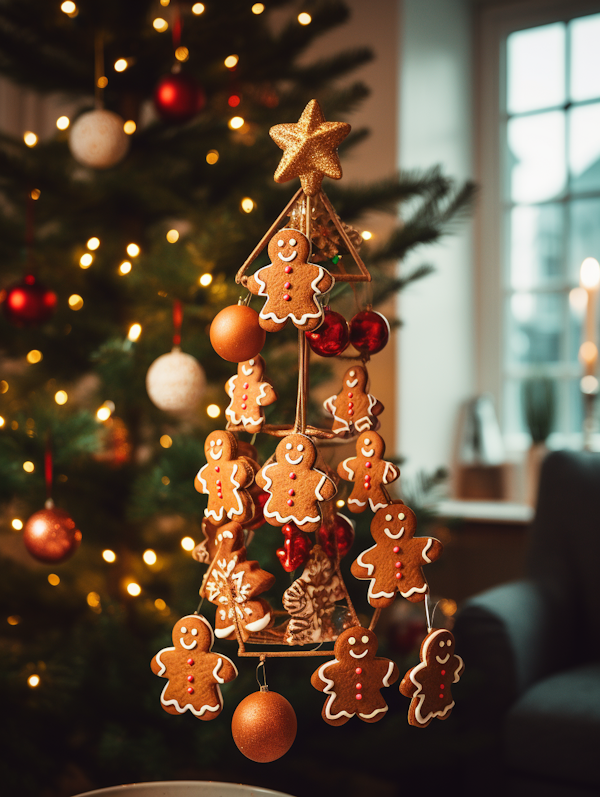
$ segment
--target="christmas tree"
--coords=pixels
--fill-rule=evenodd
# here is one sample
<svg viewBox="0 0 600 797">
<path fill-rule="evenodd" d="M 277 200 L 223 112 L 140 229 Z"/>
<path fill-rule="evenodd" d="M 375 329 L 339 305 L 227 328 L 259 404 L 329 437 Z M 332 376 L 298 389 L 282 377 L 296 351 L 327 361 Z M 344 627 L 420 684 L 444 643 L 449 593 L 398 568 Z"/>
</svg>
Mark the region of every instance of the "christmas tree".
<svg viewBox="0 0 600 797">
<path fill-rule="evenodd" d="M 367 50 L 336 53 L 308 65 L 302 57 L 309 44 L 348 17 L 342 2 L 312 3 L 307 25 L 286 0 L 262 4 L 238 0 L 202 4 L 107 0 L 57 4 L 34 0 L 0 5 L 0 71 L 13 82 L 50 96 L 66 96 L 76 109 L 72 119 L 60 119 L 53 137 L 0 137 L 3 321 L 0 450 L 0 490 L 3 505 L 0 670 L 5 720 L 1 732 L 0 776 L 8 795 L 69 794 L 105 784 L 175 777 L 259 780 L 256 770 L 231 767 L 232 748 L 227 717 L 212 725 L 167 717 L 159 707 L 149 659 L 168 641 L 175 619 L 189 613 L 204 571 L 191 556 L 205 503 L 194 489 L 194 476 L 205 461 L 203 443 L 210 430 L 224 427 L 225 384 L 234 371 L 211 347 L 207 330 L 216 313 L 239 298 L 234 275 L 294 191 L 271 180 L 282 153 L 267 135 L 272 125 L 296 121 L 308 101 L 317 96 L 328 119 L 346 119 L 368 90 L 359 82 L 339 88 L 339 81 L 372 56 Z M 426 265 L 398 277 L 387 267 L 418 245 L 437 240 L 468 206 L 473 186 L 458 186 L 435 169 L 358 187 L 329 184 L 326 191 L 347 226 L 372 209 L 394 213 L 405 202 L 404 221 L 384 243 L 360 253 L 374 277 L 372 304 L 430 271 Z M 277 375 L 278 416 L 293 416 L 295 400 L 295 330 L 289 330 L 266 346 L 270 372 Z M 164 370 L 145 390 L 148 367 L 175 344 L 194 358 L 178 414 L 158 408 L 173 399 Z M 250 551 L 284 588 L 287 582 L 274 552 L 282 540 L 259 534 Z M 21 530 L 32 515 L 41 512 L 42 532 L 58 519 L 62 526 L 60 551 L 33 534 L 25 551 Z M 285 789 L 284 768 L 303 774 L 295 792 L 314 787 L 300 747 L 295 759 L 271 771 L 269 784 Z M 336 258 L 344 246 L 324 215 L 313 240 L 324 260 Z M 279 689 L 293 701 L 309 674 L 295 662 L 280 674 Z M 335 288 L 336 309 L 347 315 L 354 304 L 348 285 Z M 253 689 L 254 667 L 250 664 L 230 688 L 246 694 Z M 360 130 L 350 133 L 339 148 L 341 157 L 366 134 Z M 286 24 L 272 25 L 271 11 L 288 16 Z M 371 745 L 381 744 L 381 731 L 371 732 Z"/>
</svg>

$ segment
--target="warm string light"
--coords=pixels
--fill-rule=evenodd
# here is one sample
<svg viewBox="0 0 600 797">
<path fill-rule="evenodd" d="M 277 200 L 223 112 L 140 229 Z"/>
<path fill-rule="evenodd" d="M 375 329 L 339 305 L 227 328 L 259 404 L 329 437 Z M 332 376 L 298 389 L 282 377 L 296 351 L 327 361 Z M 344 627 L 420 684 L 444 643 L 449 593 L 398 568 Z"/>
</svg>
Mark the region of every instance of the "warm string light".
<svg viewBox="0 0 600 797">
<path fill-rule="evenodd" d="M 86 245 L 89 250 L 95 251 L 100 245 L 100 239 L 96 237 L 92 237 L 87 241 Z"/>
<path fill-rule="evenodd" d="M 209 165 L 213 165 L 216 164 L 219 159 L 219 155 L 218 151 L 214 150 L 210 150 L 207 154 L 206 157 L 206 161 Z"/>
<path fill-rule="evenodd" d="M 81 296 L 77 294 L 73 294 L 69 297 L 68 302 L 69 306 L 72 310 L 76 311 L 80 310 L 83 306 L 84 302 Z"/>
<path fill-rule="evenodd" d="M 187 551 L 192 551 L 195 547 L 195 541 L 190 536 L 186 536 L 182 538 L 180 545 L 183 549 Z"/>
<path fill-rule="evenodd" d="M 18 625 L 21 621 L 21 617 L 17 615 L 12 615 L 7 618 L 7 623 L 12 626 L 14 626 Z"/>
<path fill-rule="evenodd" d="M 263 3 L 255 3 L 252 7 L 251 9 L 253 14 L 258 15 L 263 13 L 265 9 L 265 7 Z"/>
<path fill-rule="evenodd" d="M 239 116 L 234 116 L 229 120 L 228 125 L 232 130 L 237 130 L 241 128 L 245 124 L 245 120 Z"/>
<path fill-rule="evenodd" d="M 123 128 L 124 132 L 128 135 L 131 135 L 136 131 L 137 127 L 136 122 L 132 120 L 128 120 L 124 122 Z"/>
<path fill-rule="evenodd" d="M 31 148 L 35 147 L 38 142 L 38 136 L 34 132 L 30 131 L 26 131 L 23 136 L 23 140 L 27 147 Z"/>
<path fill-rule="evenodd" d="M 1 415 L 0 417 L 0 428 L 2 428 L 5 424 L 5 420 Z"/>
<path fill-rule="evenodd" d="M 76 4 L 70 0 L 65 0 L 61 5 L 61 11 L 71 18 L 77 15 L 78 11 Z"/>
<path fill-rule="evenodd" d="M 154 601 L 154 603 L 155 607 L 160 611 L 164 611 L 167 609 L 167 605 L 165 601 L 159 598 Z"/>
<path fill-rule="evenodd" d="M 132 266 L 131 262 L 127 261 L 124 261 L 120 264 L 119 268 L 119 272 L 121 275 L 125 275 L 131 272 Z"/>
<path fill-rule="evenodd" d="M 17 518 L 13 518 L 12 522 L 11 523 L 12 528 L 16 531 L 18 531 L 22 530 L 24 525 L 21 519 Z"/>
<path fill-rule="evenodd" d="M 36 688 L 40 683 L 40 676 L 36 674 L 32 674 L 32 675 L 28 677 L 27 682 L 29 687 L 34 688 Z"/>
<path fill-rule="evenodd" d="M 170 483 L 170 478 L 166 476 L 163 476 L 161 479 L 161 483 L 166 486 L 168 486 Z"/>
<path fill-rule="evenodd" d="M 114 64 L 114 70 L 117 72 L 123 72 L 127 69 L 129 65 L 127 60 L 123 58 L 119 58 Z"/>
<path fill-rule="evenodd" d="M 28 473 L 32 473 L 35 469 L 35 467 L 34 463 L 30 461 L 27 461 L 23 463 L 23 470 Z"/>
<path fill-rule="evenodd" d="M 208 416 L 212 418 L 218 418 L 221 413 L 221 408 L 215 404 L 211 404 L 207 406 L 206 412 Z"/>
<path fill-rule="evenodd" d="M 211 284 L 213 280 L 213 276 L 209 273 L 204 273 L 206 274 L 201 275 L 199 279 L 199 284 L 203 287 L 207 287 Z"/>
<path fill-rule="evenodd" d="M 102 553 L 102 557 L 104 561 L 111 564 L 115 562 L 117 557 L 114 551 L 110 549 L 105 549 Z"/>
<path fill-rule="evenodd" d="M 30 191 L 30 196 L 32 200 L 38 200 L 42 192 L 38 189 L 32 189 L 31 193 Z"/>
<path fill-rule="evenodd" d="M 97 82 L 97 86 L 102 89 L 106 88 L 108 84 L 108 79 L 106 76 L 102 76 L 98 78 Z"/>
<path fill-rule="evenodd" d="M 100 596 L 97 592 L 93 591 L 86 596 L 87 603 L 90 607 L 95 608 L 99 606 L 101 601 Z"/>
<path fill-rule="evenodd" d="M 126 587 L 126 590 L 130 596 L 136 597 L 140 595 L 142 590 L 140 585 L 136 582 L 129 582 Z"/>
<path fill-rule="evenodd" d="M 244 197 L 241 201 L 240 206 L 242 211 L 246 213 L 251 213 L 255 207 L 255 203 L 252 199 L 248 197 Z"/>
<path fill-rule="evenodd" d="M 345 501 L 342 499 L 340 499 L 336 501 L 336 506 L 339 508 L 343 508 L 345 505 Z"/>
<path fill-rule="evenodd" d="M 162 18 L 158 17 L 153 20 L 153 26 L 156 31 L 161 33 L 167 31 L 169 26 L 167 21 Z"/>
<path fill-rule="evenodd" d="M 126 250 L 127 254 L 131 257 L 137 257 L 140 253 L 140 247 L 135 243 L 131 243 L 127 245 Z"/>
<path fill-rule="evenodd" d="M 364 240 L 369 240 L 372 238 L 372 234 L 370 231 L 366 230 L 365 230 L 361 232 L 361 236 L 363 239 Z"/>
<path fill-rule="evenodd" d="M 66 391 L 62 390 L 56 392 L 54 399 L 58 405 L 63 405 L 67 403 L 68 399 L 68 395 Z"/>
<path fill-rule="evenodd" d="M 0 393 L 3 394 L 7 392 L 9 388 L 9 385 L 7 381 L 3 380 L 1 381 L 0 382 Z"/>
<path fill-rule="evenodd" d="M 304 26 L 308 25 L 311 23 L 312 19 L 311 15 L 305 12 L 303 12 L 299 14 L 297 18 L 299 23 Z"/>
<path fill-rule="evenodd" d="M 194 3 L 191 10 L 194 15 L 201 15 L 205 10 L 205 5 L 202 3 Z"/>
<path fill-rule="evenodd" d="M 70 123 L 70 121 L 69 117 L 63 115 L 59 117 L 56 121 L 56 127 L 60 130 L 65 130 L 69 127 Z"/>
<path fill-rule="evenodd" d="M 48 575 L 47 579 L 50 585 L 54 586 L 58 586 L 60 583 L 60 577 L 56 574 L 52 573 Z"/>
<path fill-rule="evenodd" d="M 157 563 L 157 556 L 155 551 L 151 549 L 147 549 L 142 556 L 143 560 L 147 565 L 151 566 Z"/>
<path fill-rule="evenodd" d="M 178 46 L 175 51 L 175 59 L 181 62 L 186 62 L 189 58 L 189 52 L 188 48 L 183 46 Z"/>
<path fill-rule="evenodd" d="M 139 323 L 135 323 L 130 326 L 128 333 L 128 336 L 127 336 L 130 341 L 134 342 L 138 340 L 142 331 L 142 327 Z"/>
<path fill-rule="evenodd" d="M 178 241 L 180 236 L 178 231 L 174 229 L 170 229 L 166 234 L 166 238 L 169 243 L 174 243 Z"/>
<path fill-rule="evenodd" d="M 90 267 L 93 262 L 94 258 L 91 253 L 87 252 L 80 257 L 79 264 L 82 269 L 86 269 Z"/>
<path fill-rule="evenodd" d="M 103 422 L 107 420 L 111 417 L 112 411 L 111 407 L 106 403 L 105 403 L 97 410 L 96 415 L 97 419 Z"/>
<path fill-rule="evenodd" d="M 26 357 L 28 363 L 33 364 L 39 363 L 43 359 L 43 355 L 41 351 L 35 349 L 30 351 L 29 351 Z"/>
<path fill-rule="evenodd" d="M 161 446 L 162 447 L 166 449 L 170 448 L 171 447 L 173 443 L 172 439 L 169 435 L 165 434 L 160 437 L 160 438 L 159 442 Z"/>
<path fill-rule="evenodd" d="M 233 54 L 225 58 L 224 65 L 229 69 L 234 69 L 237 65 L 239 61 L 239 55 Z"/>
</svg>

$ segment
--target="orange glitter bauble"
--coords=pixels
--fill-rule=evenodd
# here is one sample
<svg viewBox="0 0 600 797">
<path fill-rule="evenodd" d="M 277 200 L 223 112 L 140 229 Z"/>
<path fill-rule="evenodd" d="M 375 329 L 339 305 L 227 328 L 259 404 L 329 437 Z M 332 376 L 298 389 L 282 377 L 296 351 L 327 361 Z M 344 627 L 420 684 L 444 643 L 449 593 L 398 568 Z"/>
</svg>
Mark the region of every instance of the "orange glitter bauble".
<svg viewBox="0 0 600 797">
<path fill-rule="evenodd" d="M 297 729 L 297 719 L 293 708 L 287 699 L 278 693 L 269 691 L 265 688 L 246 697 L 238 706 L 232 718 L 232 733 L 234 741 L 238 748 L 247 758 L 260 763 L 272 762 L 286 754 L 295 740 Z"/>
<path fill-rule="evenodd" d="M 232 305 L 219 312 L 212 322 L 210 329 L 210 337 L 211 343 L 217 354 L 227 361 L 239 363 L 253 358 L 259 353 L 265 344 L 266 336 L 265 330 L 260 327 L 258 312 L 245 305 Z"/>
<path fill-rule="evenodd" d="M 25 524 L 23 535 L 23 541 L 29 553 L 36 559 L 42 562 L 52 564 L 59 563 L 70 557 L 78 549 L 82 536 L 75 523 L 66 511 L 47 503 L 45 508 L 33 514 Z"/>
</svg>

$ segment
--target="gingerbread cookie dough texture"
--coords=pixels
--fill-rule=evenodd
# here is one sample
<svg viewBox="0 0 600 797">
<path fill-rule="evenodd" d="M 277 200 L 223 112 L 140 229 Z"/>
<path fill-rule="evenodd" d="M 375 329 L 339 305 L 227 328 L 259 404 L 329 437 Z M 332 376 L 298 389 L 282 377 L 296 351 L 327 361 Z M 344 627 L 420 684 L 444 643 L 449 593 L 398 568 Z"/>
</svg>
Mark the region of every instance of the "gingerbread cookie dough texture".
<svg viewBox="0 0 600 797">
<path fill-rule="evenodd" d="M 400 693 L 412 699 L 409 709 L 408 720 L 411 725 L 422 728 L 427 727 L 434 718 L 447 720 L 455 704 L 451 693 L 451 686 L 458 682 L 464 670 L 464 664 L 460 656 L 455 655 L 455 641 L 451 632 L 444 629 L 432 629 L 422 643 L 420 654 L 420 664 L 408 671 L 400 683 Z"/>
<path fill-rule="evenodd" d="M 400 673 L 395 663 L 389 659 L 376 656 L 378 644 L 377 638 L 373 632 L 358 625 L 341 633 L 334 646 L 334 658 L 319 667 L 312 675 L 311 682 L 314 687 L 328 696 L 322 711 L 322 718 L 330 725 L 342 725 L 355 715 L 369 724 L 383 719 L 389 708 L 381 694 L 381 689 L 390 685 L 398 679 Z"/>
<path fill-rule="evenodd" d="M 354 513 L 364 512 L 368 504 L 373 512 L 390 503 L 391 499 L 385 487 L 399 478 L 400 470 L 394 464 L 383 459 L 385 452 L 385 444 L 383 439 L 377 432 L 369 431 L 361 434 L 356 441 L 356 456 L 348 458 L 338 465 L 338 473 L 344 480 L 354 482 L 353 490 L 347 501 L 348 509 Z"/>
<path fill-rule="evenodd" d="M 370 581 L 367 596 L 370 605 L 376 608 L 384 608 L 392 604 L 398 591 L 402 597 L 412 602 L 423 601 L 428 591 L 428 585 L 423 573 L 423 567 L 439 558 L 442 554 L 443 546 L 437 539 L 429 537 L 414 537 L 416 529 L 416 518 L 414 512 L 402 502 L 395 502 L 379 509 L 372 520 L 370 530 L 376 544 L 362 552 L 352 564 L 351 571 L 355 578 Z"/>
<path fill-rule="evenodd" d="M 264 408 L 277 400 L 277 394 L 271 383 L 265 376 L 265 362 L 261 356 L 257 355 L 252 359 L 239 363 L 237 373 L 228 380 L 225 389 L 231 401 L 225 411 L 228 423 L 228 429 L 243 430 L 252 434 L 261 432 L 264 422 Z"/>
<path fill-rule="evenodd" d="M 160 698 L 162 708 L 170 714 L 182 714 L 188 710 L 199 719 L 208 720 L 216 718 L 223 710 L 223 700 L 219 685 L 233 680 L 239 674 L 233 662 L 226 656 L 212 652 L 214 637 L 211 626 L 203 616 L 194 614 L 186 616 L 177 621 L 172 632 L 173 646 L 161 650 L 151 660 L 151 669 L 156 675 L 168 679 Z"/>
<path fill-rule="evenodd" d="M 310 438 L 302 434 L 290 434 L 282 439 L 275 450 L 275 461 L 267 463 L 256 476 L 256 482 L 269 496 L 263 510 L 265 519 L 270 525 L 281 526 L 287 523 L 294 523 L 301 529 L 308 532 L 316 531 L 321 527 L 322 517 L 320 503 L 332 499 L 337 491 L 335 484 L 326 474 L 314 467 L 317 457 L 317 451 Z"/>
<path fill-rule="evenodd" d="M 289 319 L 299 329 L 306 332 L 315 329 L 321 324 L 323 317 L 322 297 L 330 291 L 334 284 L 334 279 L 328 271 L 321 266 L 308 262 L 310 254 L 310 241 L 301 231 L 285 228 L 275 234 L 267 246 L 271 263 L 261 268 L 244 282 L 251 293 L 267 298 L 259 315 L 260 326 L 268 332 L 275 332 L 283 329 Z"/>
<path fill-rule="evenodd" d="M 355 365 L 347 370 L 343 378 L 342 387 L 338 394 L 331 396 L 324 401 L 323 408 L 335 419 L 331 431 L 339 437 L 347 437 L 369 430 L 376 430 L 380 425 L 378 417 L 384 410 L 383 404 L 368 392 L 368 375 L 366 367 Z"/>
<path fill-rule="evenodd" d="M 218 526 L 233 520 L 243 523 L 251 519 L 254 514 L 254 502 L 247 489 L 254 480 L 254 471 L 246 457 L 238 457 L 238 441 L 232 433 L 224 430 L 211 432 L 206 439 L 204 447 L 207 463 L 198 472 L 194 485 L 197 491 L 208 495 L 208 503 L 204 513 L 206 518 L 214 525 Z"/>
</svg>

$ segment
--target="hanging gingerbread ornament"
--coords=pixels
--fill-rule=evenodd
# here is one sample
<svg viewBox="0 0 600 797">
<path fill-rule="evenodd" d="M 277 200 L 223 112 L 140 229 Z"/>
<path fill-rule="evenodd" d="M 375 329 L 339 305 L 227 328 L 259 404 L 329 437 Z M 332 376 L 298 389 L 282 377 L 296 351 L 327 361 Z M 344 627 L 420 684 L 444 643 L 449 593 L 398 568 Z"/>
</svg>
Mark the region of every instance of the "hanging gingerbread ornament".
<svg viewBox="0 0 600 797">
<path fill-rule="evenodd" d="M 213 347 L 219 356 L 228 361 L 240 363 L 254 358 L 262 349 L 266 340 L 266 331 L 260 326 L 258 313 L 245 304 L 240 304 L 226 307 L 216 315 L 211 324 L 210 331 L 210 340 Z"/>
<path fill-rule="evenodd" d="M 287 699 L 263 686 L 261 690 L 246 697 L 237 707 L 232 719 L 232 736 L 237 747 L 247 758 L 260 763 L 272 762 L 283 756 L 291 747 L 297 734 L 297 719 L 293 708 Z"/>
<path fill-rule="evenodd" d="M 202 366 L 193 356 L 183 352 L 180 347 L 181 340 L 182 304 L 177 299 L 174 303 L 173 314 L 174 325 L 173 346 L 171 352 L 161 355 L 151 365 L 146 376 L 146 387 L 149 398 L 161 410 L 173 413 L 189 413 L 196 409 L 205 391 L 206 379 Z"/>
<path fill-rule="evenodd" d="M 228 429 L 241 430 L 254 434 L 261 431 L 264 421 L 264 407 L 270 405 L 276 401 L 278 397 L 274 387 L 265 375 L 265 360 L 257 355 L 251 359 L 239 363 L 237 373 L 229 379 L 225 387 L 227 393 L 230 398 L 230 402 L 225 412 L 228 423 Z"/>
<path fill-rule="evenodd" d="M 55 293 L 44 285 L 38 282 L 33 274 L 27 274 L 24 279 L 9 286 L 6 290 L 2 305 L 5 316 L 10 323 L 18 327 L 34 327 L 42 325 L 50 319 L 54 313 L 57 303 L 57 297 Z"/>
<path fill-rule="evenodd" d="M 349 344 L 349 330 L 347 321 L 342 315 L 332 310 L 328 307 L 324 307 L 324 311 L 323 322 L 317 329 L 306 333 L 307 339 L 312 350 L 321 357 L 332 357 L 337 356 L 344 352 Z"/>
<path fill-rule="evenodd" d="M 378 417 L 384 410 L 383 404 L 368 392 L 368 372 L 364 366 L 355 365 L 348 369 L 343 377 L 342 386 L 338 394 L 328 397 L 323 404 L 324 409 L 334 417 L 332 432 L 339 437 L 346 437 L 371 429 L 375 431 L 380 425 Z"/>
<path fill-rule="evenodd" d="M 355 315 L 350 322 L 350 343 L 362 353 L 371 355 L 377 353 L 383 349 L 389 340 L 390 330 L 389 324 L 384 315 L 372 310 L 364 310 Z"/>
</svg>

